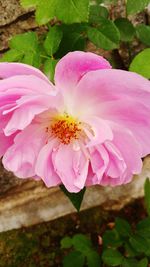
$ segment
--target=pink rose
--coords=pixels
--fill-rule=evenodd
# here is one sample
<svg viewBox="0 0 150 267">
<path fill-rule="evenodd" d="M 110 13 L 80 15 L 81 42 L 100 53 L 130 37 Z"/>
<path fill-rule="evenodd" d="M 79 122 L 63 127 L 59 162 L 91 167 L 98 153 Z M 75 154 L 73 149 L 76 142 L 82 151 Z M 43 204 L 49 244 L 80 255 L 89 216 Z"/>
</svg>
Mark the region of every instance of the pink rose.
<svg viewBox="0 0 150 267">
<path fill-rule="evenodd" d="M 23 64 L 15 63 L 0 63 L 0 108 L 0 153 L 3 158 L 3 164 L 6 169 L 13 172 L 17 176 L 21 178 L 26 178 L 30 177 L 42 179 L 47 187 L 55 186 L 63 183 L 69 192 L 78 192 L 85 186 L 96 184 L 116 186 L 130 182 L 133 175 L 141 172 L 142 164 L 141 158 L 150 153 L 150 82 L 146 79 L 134 73 L 121 70 L 112 69 L 109 63 L 103 58 L 97 55 L 90 53 L 77 51 L 68 54 L 62 58 L 56 66 L 55 79 L 55 86 L 50 82 L 45 75 L 35 68 Z"/>
</svg>

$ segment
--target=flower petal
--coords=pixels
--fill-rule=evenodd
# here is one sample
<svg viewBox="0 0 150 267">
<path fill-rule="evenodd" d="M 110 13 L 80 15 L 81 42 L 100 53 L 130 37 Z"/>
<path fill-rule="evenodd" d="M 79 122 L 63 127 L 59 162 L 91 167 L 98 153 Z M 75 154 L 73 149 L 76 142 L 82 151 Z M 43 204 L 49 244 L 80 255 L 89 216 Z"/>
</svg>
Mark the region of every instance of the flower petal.
<svg viewBox="0 0 150 267">
<path fill-rule="evenodd" d="M 23 131 L 18 134 L 17 135 L 14 140 L 14 144 L 8 148 L 3 158 L 3 164 L 5 168 L 9 171 L 13 171 L 15 175 L 21 178 L 25 178 L 30 177 L 35 175 L 35 164 L 37 156 L 39 152 L 39 151 L 45 142 L 46 135 L 44 129 L 40 128 L 41 127 L 37 124 L 28 126 L 24 131 Z"/>
<path fill-rule="evenodd" d="M 66 145 L 64 145 L 60 144 L 59 149 L 54 152 L 53 153 L 53 162 L 54 168 L 56 172 L 59 176 L 62 182 L 66 188 L 69 192 L 79 192 L 84 187 L 87 176 L 88 170 L 88 166 L 89 160 L 85 158 L 85 157 L 81 150 L 77 151 L 73 150 L 73 148 L 72 144 Z"/>
<path fill-rule="evenodd" d="M 69 91 L 71 94 L 73 89 L 79 81 L 87 72 L 99 69 L 111 68 L 109 62 L 102 57 L 92 53 L 88 52 L 74 51 L 76 52 L 71 52 L 69 53 L 60 60 L 56 66 L 55 73 L 55 83 L 57 87 L 64 91 Z"/>
<path fill-rule="evenodd" d="M 38 69 L 28 65 L 20 63 L 13 63 L 4 62 L 0 63 L 0 79 L 2 79 L 18 75 L 33 75 L 38 77 L 48 82 L 49 82 L 48 78 Z"/>
<path fill-rule="evenodd" d="M 43 180 L 47 187 L 55 186 L 61 183 L 61 181 L 59 177 L 54 170 L 54 167 L 52 161 L 52 153 L 56 146 L 57 146 L 57 142 L 54 138 L 54 140 L 52 140 L 42 148 L 38 156 L 37 163 L 36 161 L 35 171 L 38 176 Z"/>
</svg>

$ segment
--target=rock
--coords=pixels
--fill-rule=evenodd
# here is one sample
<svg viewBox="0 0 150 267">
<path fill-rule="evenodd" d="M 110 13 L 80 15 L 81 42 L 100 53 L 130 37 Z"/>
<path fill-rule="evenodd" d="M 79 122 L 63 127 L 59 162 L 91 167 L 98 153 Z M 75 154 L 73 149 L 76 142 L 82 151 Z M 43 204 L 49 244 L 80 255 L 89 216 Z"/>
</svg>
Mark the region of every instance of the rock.
<svg viewBox="0 0 150 267">
<path fill-rule="evenodd" d="M 69 200 L 59 188 L 59 187 L 49 189 L 44 186 L 42 182 L 40 182 L 29 180 L 24 180 L 20 183 L 18 185 L 15 181 L 15 186 L 10 185 L 9 190 L 7 189 L 1 194 L 0 201 L 0 232 L 19 228 L 25 226 L 25 227 L 39 223 L 52 220 L 73 212 L 75 212 L 75 209 Z M 88 188 L 85 194 L 81 209 L 82 210 L 100 205 L 102 209 L 113 210 L 117 210 L 122 208 L 126 204 L 137 198 L 144 196 L 143 186 L 146 178 L 150 176 L 150 156 L 145 158 L 143 168 L 141 175 L 134 177 L 133 181 L 129 184 L 112 188 L 108 187 L 95 186 Z"/>
</svg>

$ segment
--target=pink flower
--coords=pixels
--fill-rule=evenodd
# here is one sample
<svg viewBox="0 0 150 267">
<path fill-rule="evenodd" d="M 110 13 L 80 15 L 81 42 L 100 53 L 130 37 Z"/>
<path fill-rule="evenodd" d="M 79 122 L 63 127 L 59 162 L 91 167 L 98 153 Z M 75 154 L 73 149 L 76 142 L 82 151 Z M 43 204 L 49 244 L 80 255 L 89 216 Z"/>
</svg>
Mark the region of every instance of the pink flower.
<svg viewBox="0 0 150 267">
<path fill-rule="evenodd" d="M 69 192 L 79 192 L 84 186 L 96 184 L 116 186 L 130 182 L 133 175 L 141 172 L 142 164 L 141 158 L 150 153 L 150 82 L 137 74 L 121 70 L 114 70 L 105 59 L 92 53 L 80 52 L 76 51 L 68 54 L 60 60 L 56 67 L 55 78 L 55 86 L 38 70 L 34 68 L 23 64 L 15 63 L 0 63 L 0 113 L 0 153 L 3 158 L 3 164 L 6 169 L 13 172 L 17 176 L 21 178 L 33 177 L 43 180 L 47 187 L 55 186 L 63 183 Z"/>
</svg>

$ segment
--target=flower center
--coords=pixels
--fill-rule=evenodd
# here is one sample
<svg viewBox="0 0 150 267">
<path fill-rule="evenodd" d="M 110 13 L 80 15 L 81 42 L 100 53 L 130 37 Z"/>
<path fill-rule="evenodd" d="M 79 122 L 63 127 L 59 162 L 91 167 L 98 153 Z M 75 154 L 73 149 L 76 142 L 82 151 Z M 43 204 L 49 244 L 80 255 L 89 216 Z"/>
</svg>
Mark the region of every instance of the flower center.
<svg viewBox="0 0 150 267">
<path fill-rule="evenodd" d="M 81 123 L 77 121 L 77 120 L 70 116 L 66 114 L 62 115 L 59 115 L 54 118 L 51 125 L 50 126 L 51 133 L 60 140 L 61 143 L 65 144 L 69 144 L 73 139 L 77 139 L 79 138 L 79 134 L 81 131 Z"/>
</svg>

